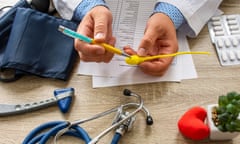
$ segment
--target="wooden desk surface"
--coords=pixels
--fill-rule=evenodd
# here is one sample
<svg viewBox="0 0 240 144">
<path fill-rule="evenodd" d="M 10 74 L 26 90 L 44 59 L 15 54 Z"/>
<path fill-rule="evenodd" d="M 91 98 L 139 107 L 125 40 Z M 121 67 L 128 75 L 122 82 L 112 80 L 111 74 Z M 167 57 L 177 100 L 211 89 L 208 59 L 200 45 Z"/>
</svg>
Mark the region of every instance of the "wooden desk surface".
<svg viewBox="0 0 240 144">
<path fill-rule="evenodd" d="M 190 108 L 194 106 L 200 106 L 205 107 L 209 104 L 216 103 L 219 95 L 226 94 L 227 92 L 234 91 L 240 92 L 240 70 L 239 66 L 227 67 L 221 67 L 218 60 L 214 47 L 211 43 L 207 27 L 205 26 L 198 37 L 194 39 L 189 39 L 190 47 L 192 51 L 199 51 L 204 50 L 209 51 L 213 54 L 208 57 L 197 56 L 193 55 L 194 62 L 198 73 L 198 79 L 184 80 L 180 83 L 164 82 L 149 84 L 144 84 L 106 88 L 92 89 L 91 84 L 91 77 L 85 76 L 77 76 L 75 71 L 70 80 L 66 82 L 50 79 L 46 79 L 33 76 L 27 76 L 13 83 L 0 83 L 0 103 L 8 104 L 25 103 L 42 100 L 53 96 L 53 91 L 60 88 L 71 87 L 75 88 L 76 95 L 69 114 L 63 115 L 56 106 L 26 114 L 6 117 L 0 117 L 0 144 L 14 144 L 21 143 L 27 134 L 35 127 L 46 122 L 57 120 L 66 120 L 73 121 L 79 119 L 88 117 L 123 103 L 130 100 L 122 97 L 122 90 L 127 88 L 141 95 L 145 101 L 145 105 L 150 111 L 154 119 L 154 125 L 150 127 L 145 125 L 144 115 L 138 114 L 133 130 L 125 135 L 122 139 L 120 143 L 125 144 L 194 144 L 198 143 L 203 144 L 207 143 L 212 144 L 218 143 L 221 144 L 240 144 L 240 136 L 231 141 L 219 142 L 213 142 L 206 140 L 197 142 L 186 139 L 180 134 L 177 127 L 177 123 L 180 117 Z M 82 127 L 88 131 L 91 137 L 95 136 L 105 128 L 109 126 L 114 115 L 83 124 Z M 225 0 L 220 7 L 226 14 L 233 14 L 240 13 L 240 4 L 239 0 Z M 67 137 L 60 139 L 60 143 L 72 143 L 70 144 L 84 143 L 73 138 Z M 111 133 L 98 142 L 106 144 L 109 143 L 113 133 Z M 12 1 L 0 0 L 0 6 Z"/>
</svg>

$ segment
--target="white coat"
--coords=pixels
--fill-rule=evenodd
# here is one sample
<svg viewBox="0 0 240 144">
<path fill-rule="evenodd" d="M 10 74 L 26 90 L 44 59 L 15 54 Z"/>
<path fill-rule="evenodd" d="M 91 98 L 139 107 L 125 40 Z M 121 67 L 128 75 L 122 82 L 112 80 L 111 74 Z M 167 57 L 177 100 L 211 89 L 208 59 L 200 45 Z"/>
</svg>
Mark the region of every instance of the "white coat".
<svg viewBox="0 0 240 144">
<path fill-rule="evenodd" d="M 203 27 L 207 22 L 218 10 L 218 8 L 222 0 L 158 0 L 158 2 L 165 2 L 173 5 L 179 9 L 183 15 L 187 23 L 183 24 L 179 29 L 179 31 L 183 32 L 184 34 L 189 36 L 191 37 L 195 37 L 200 32 Z"/>
<path fill-rule="evenodd" d="M 188 36 L 193 37 L 197 36 L 200 31 L 210 18 L 211 17 L 217 12 L 219 6 L 222 1 L 223 0 L 156 0 L 156 2 L 165 2 L 173 5 L 179 9 L 183 15 L 186 21 L 178 30 Z M 73 15 L 75 8 L 79 5 L 82 0 L 53 0 L 53 3 L 55 7 L 61 16 L 66 19 L 71 19 Z"/>
</svg>

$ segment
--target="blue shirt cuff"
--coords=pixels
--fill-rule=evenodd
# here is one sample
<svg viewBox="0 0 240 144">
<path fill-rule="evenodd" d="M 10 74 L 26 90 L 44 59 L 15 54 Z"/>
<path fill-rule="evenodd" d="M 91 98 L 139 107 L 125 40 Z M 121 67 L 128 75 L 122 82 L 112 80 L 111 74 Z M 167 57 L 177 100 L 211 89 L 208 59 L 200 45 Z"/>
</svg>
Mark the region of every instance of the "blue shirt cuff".
<svg viewBox="0 0 240 144">
<path fill-rule="evenodd" d="M 156 5 L 154 9 L 154 12 L 152 13 L 163 13 L 167 15 L 172 21 L 173 22 L 176 29 L 177 29 L 185 22 L 185 18 L 184 17 L 180 11 L 179 9 L 172 5 L 167 3 L 161 2 L 157 4 Z"/>
<path fill-rule="evenodd" d="M 98 6 L 103 6 L 107 7 L 107 6 L 104 0 L 83 0 L 77 7 L 74 12 L 72 20 L 79 22 L 81 21 L 88 11 L 90 11 L 93 7 Z"/>
</svg>

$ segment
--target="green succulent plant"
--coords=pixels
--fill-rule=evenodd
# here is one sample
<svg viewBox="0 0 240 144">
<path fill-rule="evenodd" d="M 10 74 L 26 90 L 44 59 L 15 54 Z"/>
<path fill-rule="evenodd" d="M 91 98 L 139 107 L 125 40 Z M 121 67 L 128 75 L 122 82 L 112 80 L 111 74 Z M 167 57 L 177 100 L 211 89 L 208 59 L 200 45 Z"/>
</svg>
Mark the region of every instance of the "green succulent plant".
<svg viewBox="0 0 240 144">
<path fill-rule="evenodd" d="M 219 96 L 218 103 L 218 105 L 215 110 L 215 118 L 213 118 L 214 120 L 215 125 L 220 131 L 227 132 L 240 132 L 240 121 L 239 117 L 240 109 L 240 94 L 239 94 L 236 92 L 230 92 L 226 94 L 228 95 L 223 95 Z"/>
</svg>

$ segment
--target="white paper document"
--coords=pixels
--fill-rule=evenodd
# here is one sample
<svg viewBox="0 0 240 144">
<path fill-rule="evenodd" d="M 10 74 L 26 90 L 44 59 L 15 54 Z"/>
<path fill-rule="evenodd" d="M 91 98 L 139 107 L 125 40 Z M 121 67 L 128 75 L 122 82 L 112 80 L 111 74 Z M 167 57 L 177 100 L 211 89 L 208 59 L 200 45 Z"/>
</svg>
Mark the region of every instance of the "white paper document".
<svg viewBox="0 0 240 144">
<path fill-rule="evenodd" d="M 172 64 L 164 76 L 160 77 L 152 76 L 144 74 L 137 66 L 133 66 L 127 65 L 122 57 L 115 55 L 113 59 L 110 63 L 80 62 L 79 65 L 78 74 L 85 75 L 93 75 L 93 88 L 104 87 L 135 84 L 159 82 L 164 81 L 170 81 L 179 82 L 183 79 L 189 79 L 196 78 L 197 74 L 195 69 L 191 55 L 183 55 L 175 57 Z M 113 14 L 113 33 L 117 40 L 116 47 L 121 48 L 124 46 L 129 45 L 137 49 L 140 41 L 143 35 L 147 20 L 151 14 L 153 10 L 156 1 L 154 0 L 143 1 L 139 0 L 106 0 Z M 189 47 L 185 36 L 180 35 L 178 34 L 179 47 L 179 51 L 189 51 Z"/>
</svg>

